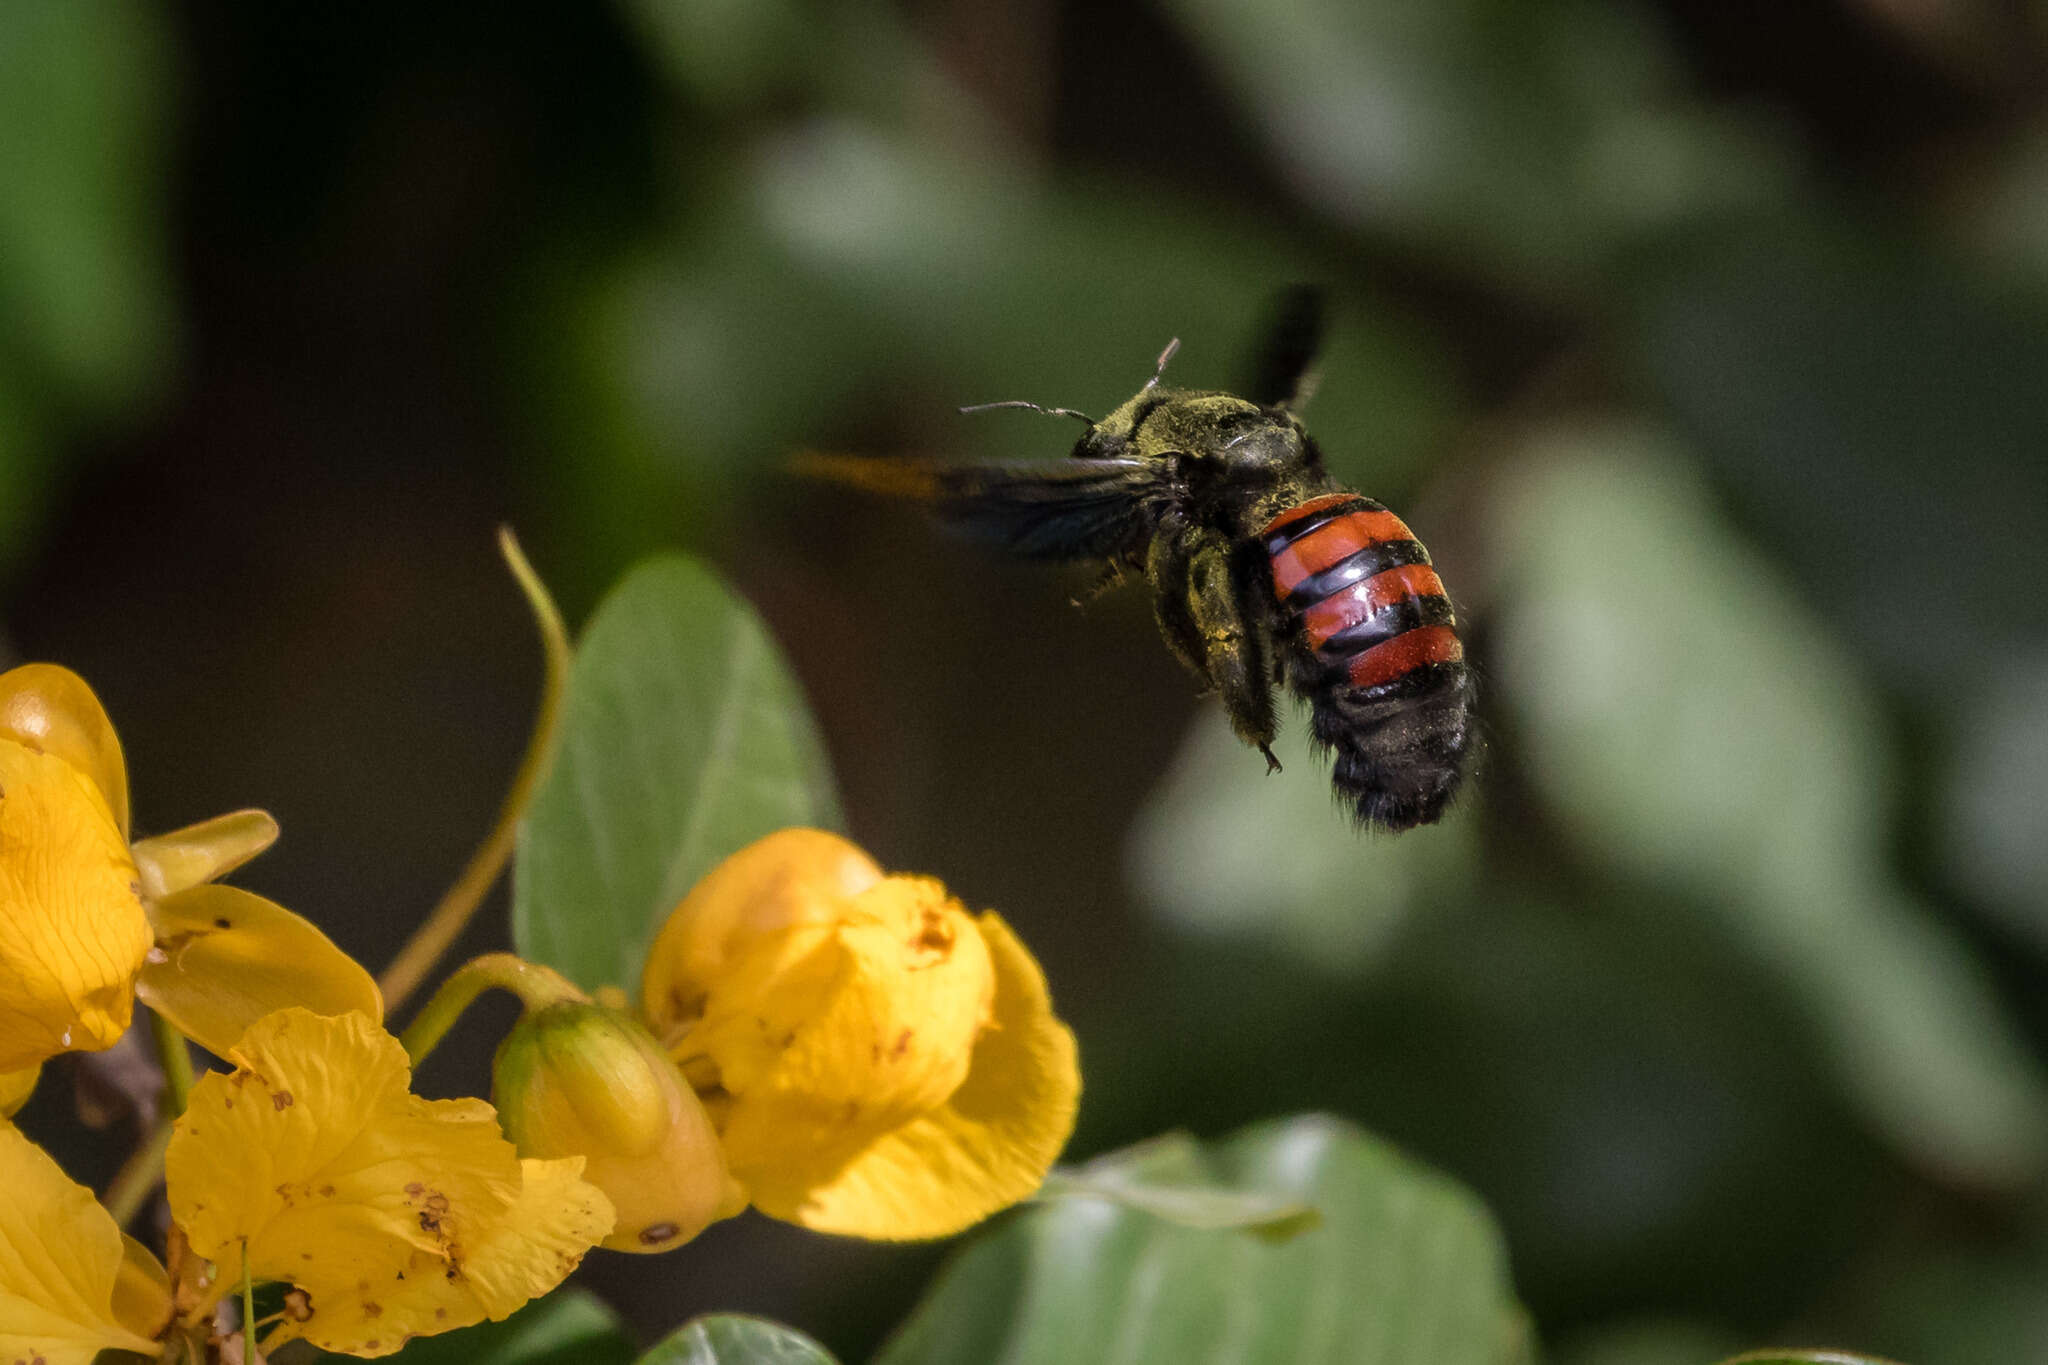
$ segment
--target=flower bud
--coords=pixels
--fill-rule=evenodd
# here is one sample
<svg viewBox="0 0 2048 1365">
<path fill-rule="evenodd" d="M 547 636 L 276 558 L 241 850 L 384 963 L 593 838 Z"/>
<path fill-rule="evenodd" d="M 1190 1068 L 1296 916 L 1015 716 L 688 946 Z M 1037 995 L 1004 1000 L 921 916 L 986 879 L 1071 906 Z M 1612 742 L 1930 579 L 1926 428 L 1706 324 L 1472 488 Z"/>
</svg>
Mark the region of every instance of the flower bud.
<svg viewBox="0 0 2048 1365">
<path fill-rule="evenodd" d="M 500 1045 L 494 1065 L 493 1096 L 502 1127 L 522 1156 L 553 1158 L 581 1155 L 586 1161 L 583 1178 L 609 1196 L 618 1215 L 615 1230 L 601 1245 L 620 1252 L 661 1252 L 683 1244 L 712 1221 L 738 1213 L 745 1201 L 728 1173 L 718 1137 L 699 1100 L 656 1041 L 626 1015 L 602 1005 L 567 1000 L 527 1012 Z"/>
</svg>

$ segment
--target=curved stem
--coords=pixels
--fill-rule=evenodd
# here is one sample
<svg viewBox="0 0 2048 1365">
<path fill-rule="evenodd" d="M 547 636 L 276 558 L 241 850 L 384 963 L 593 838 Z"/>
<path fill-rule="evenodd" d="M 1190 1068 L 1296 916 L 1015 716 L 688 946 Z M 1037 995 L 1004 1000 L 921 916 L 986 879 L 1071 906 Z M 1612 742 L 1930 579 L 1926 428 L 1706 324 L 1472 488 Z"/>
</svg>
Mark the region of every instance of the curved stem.
<svg viewBox="0 0 2048 1365">
<path fill-rule="evenodd" d="M 162 1112 L 153 1128 L 118 1170 L 102 1202 L 121 1228 L 131 1222 L 163 1179 L 164 1163 L 175 1119 L 184 1112 L 196 1080 L 189 1045 L 183 1034 L 162 1015 L 152 1010 L 149 1014 L 151 1033 L 165 1081 Z"/>
<path fill-rule="evenodd" d="M 183 1114 L 194 1082 L 194 1073 L 189 1046 L 184 1035 L 164 1016 L 152 1010 L 150 1014 L 152 1034 L 166 1083 L 165 1111 L 172 1120 Z"/>
<path fill-rule="evenodd" d="M 586 1000 L 582 991 L 553 969 L 527 962 L 511 953 L 491 953 L 475 958 L 450 975 L 428 1001 L 399 1038 L 414 1067 L 425 1059 L 471 1003 L 486 989 L 499 988 L 517 995 L 530 1010 L 565 1000 Z"/>
<path fill-rule="evenodd" d="M 119 1226 L 125 1229 L 130 1224 L 163 1179 L 165 1157 L 173 1129 L 173 1120 L 167 1115 L 160 1118 L 141 1143 L 127 1158 L 114 1177 L 101 1201 Z"/>
<path fill-rule="evenodd" d="M 499 546 L 533 613 L 542 640 L 545 666 L 544 682 L 536 720 L 524 754 L 493 827 L 443 897 L 387 967 L 378 982 L 388 1012 L 394 1011 L 421 983 L 465 927 L 511 856 L 519 823 L 551 760 L 561 715 L 571 659 L 570 642 L 557 606 L 525 557 L 509 528 L 500 528 Z"/>
</svg>

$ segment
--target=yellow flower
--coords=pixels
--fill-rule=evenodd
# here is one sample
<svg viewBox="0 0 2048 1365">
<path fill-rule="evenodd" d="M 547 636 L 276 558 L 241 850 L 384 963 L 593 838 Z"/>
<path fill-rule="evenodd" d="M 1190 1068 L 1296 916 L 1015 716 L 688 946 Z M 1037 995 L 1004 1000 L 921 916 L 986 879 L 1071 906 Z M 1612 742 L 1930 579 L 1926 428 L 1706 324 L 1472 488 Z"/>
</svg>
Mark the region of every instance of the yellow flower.
<svg viewBox="0 0 2048 1365">
<path fill-rule="evenodd" d="M 994 913 L 973 916 L 930 877 L 886 876 L 858 848 L 824 831 L 786 829 L 743 849 L 711 872 L 671 914 L 644 969 L 641 999 L 651 1026 L 707 1101 L 735 1177 L 761 1211 L 819 1230 L 887 1240 L 947 1236 L 1036 1191 L 1072 1130 L 1080 1083 L 1073 1035 L 1053 1014 L 1041 969 Z"/>
<path fill-rule="evenodd" d="M 261 896 L 207 884 L 263 850 L 276 837 L 276 824 L 262 811 L 238 812 L 130 846 L 127 773 L 117 735 L 94 694 L 78 675 L 56 665 L 31 663 L 0 674 L 0 1092 L 22 1083 L 14 1075 L 61 1051 L 106 1049 L 127 1029 L 136 995 L 210 1050 L 223 1053 L 254 1018 L 294 1002 L 332 1013 L 358 1009 L 381 1019 L 381 1002 L 368 974 L 308 923 Z"/>
<path fill-rule="evenodd" d="M 47 1365 L 88 1365 L 102 1348 L 157 1354 L 155 1337 L 167 1324 L 171 1310 L 168 1286 L 152 1256 L 122 1235 L 111 1216 L 98 1205 L 90 1191 L 69 1181 L 60 1167 L 9 1123 L 0 1122 L 0 1232 L 0 1361 L 40 1361 Z"/>
<path fill-rule="evenodd" d="M 238 1069 L 201 1078 L 174 1133 L 166 1161 L 171 1207 L 194 1252 L 221 1268 L 212 1298 L 235 1287 L 245 1247 L 252 1277 L 295 1285 L 286 1316 L 265 1342 L 266 1348 L 302 1336 L 324 1350 L 374 1357 L 397 1351 L 408 1338 L 504 1317 L 560 1282 L 613 1226 L 613 1211 L 604 1194 L 581 1178 L 582 1159 L 522 1160 L 500 1132 L 492 1106 L 476 1099 L 428 1101 L 410 1093 L 408 1060 L 398 1043 L 361 1013 L 330 1017 L 290 1008 L 256 1022 L 227 1056 Z"/>
<path fill-rule="evenodd" d="M 10 1117 L 20 1109 L 32 1095 L 40 1075 L 40 1065 L 13 1072 L 0 1072 L 0 1117 Z"/>
<path fill-rule="evenodd" d="M 740 1212 L 746 1201 L 728 1175 L 719 1140 L 702 1105 L 660 1046 L 632 1018 L 602 1005 L 568 999 L 526 1012 L 499 1048 L 493 1068 L 493 1096 L 503 1128 L 523 1157 L 584 1156 L 584 1178 L 604 1191 L 617 1213 L 617 1225 L 602 1245 L 616 1251 L 655 1254 L 682 1245 L 711 1222 Z"/>
</svg>

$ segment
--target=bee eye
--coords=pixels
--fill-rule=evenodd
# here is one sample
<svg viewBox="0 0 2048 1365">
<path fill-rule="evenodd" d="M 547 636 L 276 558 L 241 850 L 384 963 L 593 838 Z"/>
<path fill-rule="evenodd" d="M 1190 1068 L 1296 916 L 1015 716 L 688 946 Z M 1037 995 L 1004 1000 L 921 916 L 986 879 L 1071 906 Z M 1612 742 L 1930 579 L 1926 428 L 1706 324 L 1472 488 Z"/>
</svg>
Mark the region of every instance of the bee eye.
<svg viewBox="0 0 2048 1365">
<path fill-rule="evenodd" d="M 1076 443 L 1074 455 L 1081 458 L 1100 459 L 1110 459 L 1122 457 L 1128 443 L 1125 437 L 1104 432 L 1097 428 L 1091 430 Z"/>
</svg>

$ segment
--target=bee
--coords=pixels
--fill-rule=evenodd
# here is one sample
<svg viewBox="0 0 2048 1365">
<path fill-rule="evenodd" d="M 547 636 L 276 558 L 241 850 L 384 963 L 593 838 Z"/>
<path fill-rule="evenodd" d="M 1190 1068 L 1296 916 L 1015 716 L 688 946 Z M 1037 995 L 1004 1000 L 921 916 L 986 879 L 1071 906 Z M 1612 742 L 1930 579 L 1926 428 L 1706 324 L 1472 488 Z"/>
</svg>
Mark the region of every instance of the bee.
<svg viewBox="0 0 2048 1365">
<path fill-rule="evenodd" d="M 1137 571 L 1151 586 L 1159 630 L 1172 653 L 1222 698 L 1235 733 L 1277 769 L 1275 691 L 1282 683 L 1310 705 L 1313 738 L 1334 754 L 1333 783 L 1360 822 L 1400 831 L 1437 820 L 1461 782 L 1473 735 L 1473 688 L 1450 600 L 1425 548 L 1403 521 L 1380 503 L 1335 485 L 1299 415 L 1315 387 L 1314 364 L 1324 326 L 1321 295 L 1305 288 L 1285 295 L 1247 393 L 1169 388 L 1162 381 L 1179 341 L 1169 344 L 1140 391 L 1099 422 L 1071 409 L 1013 401 L 961 409 L 1021 408 L 1086 424 L 1068 460 L 1021 464 L 962 463 L 815 455 L 800 460 L 811 473 L 926 502 L 941 521 L 1028 559 L 1097 562 L 1104 572 L 1098 591 Z"/>
</svg>

